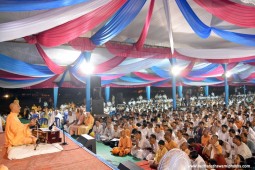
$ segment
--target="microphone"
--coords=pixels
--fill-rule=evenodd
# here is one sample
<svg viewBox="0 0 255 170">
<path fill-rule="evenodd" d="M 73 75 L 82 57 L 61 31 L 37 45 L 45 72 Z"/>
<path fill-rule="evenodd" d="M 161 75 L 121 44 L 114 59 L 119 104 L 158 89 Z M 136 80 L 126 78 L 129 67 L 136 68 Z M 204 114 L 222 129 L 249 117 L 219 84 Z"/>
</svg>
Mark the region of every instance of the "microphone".
<svg viewBox="0 0 255 170">
<path fill-rule="evenodd" d="M 53 122 L 52 125 L 49 126 L 49 130 L 52 130 L 53 126 L 54 126 L 55 122 Z"/>
<path fill-rule="evenodd" d="M 38 127 L 39 129 L 41 126 L 38 120 L 36 118 L 36 124 Z"/>
</svg>

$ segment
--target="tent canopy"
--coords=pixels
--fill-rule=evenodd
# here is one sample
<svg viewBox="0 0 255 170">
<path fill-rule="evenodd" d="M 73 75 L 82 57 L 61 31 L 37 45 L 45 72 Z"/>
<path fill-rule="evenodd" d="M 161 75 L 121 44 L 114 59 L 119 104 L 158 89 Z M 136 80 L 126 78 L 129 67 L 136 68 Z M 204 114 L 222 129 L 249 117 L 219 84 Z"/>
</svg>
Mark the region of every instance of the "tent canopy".
<svg viewBox="0 0 255 170">
<path fill-rule="evenodd" d="M 252 85 L 255 81 L 255 24 L 254 20 L 255 14 L 255 6 L 238 0 L 149 0 L 65 0 L 58 2 L 60 0 L 50 0 L 46 2 L 38 0 L 10 1 L 5 0 L 0 5 L 0 87 L 7 88 L 51 88 L 55 86 L 68 87 L 83 87 L 86 82 L 86 74 L 82 73 L 83 64 L 87 56 L 91 54 L 90 61 L 95 67 L 93 74 L 102 77 L 102 86 L 123 87 L 140 87 L 145 86 L 170 87 L 172 77 L 171 70 L 172 66 L 169 59 L 176 58 L 176 63 L 182 70 L 177 79 L 177 85 L 187 85 L 194 86 L 207 85 L 220 86 L 224 85 L 224 72 L 222 64 L 227 64 L 227 71 L 232 74 L 228 79 L 229 85 Z"/>
</svg>

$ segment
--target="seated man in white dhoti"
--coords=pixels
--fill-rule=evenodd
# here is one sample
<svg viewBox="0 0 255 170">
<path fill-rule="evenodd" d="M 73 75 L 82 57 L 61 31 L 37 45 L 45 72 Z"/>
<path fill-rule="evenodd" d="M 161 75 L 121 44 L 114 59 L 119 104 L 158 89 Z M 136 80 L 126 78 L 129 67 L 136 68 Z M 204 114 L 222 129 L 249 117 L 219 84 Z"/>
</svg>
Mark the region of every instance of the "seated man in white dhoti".
<svg viewBox="0 0 255 170">
<path fill-rule="evenodd" d="M 140 131 L 136 131 L 135 134 L 135 144 L 132 148 L 131 151 L 131 155 L 135 157 L 140 159 L 144 159 L 148 154 L 148 150 L 145 149 L 150 147 L 150 143 L 149 142 L 146 138 L 142 137 L 142 135 Z"/>
<path fill-rule="evenodd" d="M 106 128 L 105 128 L 103 133 L 100 137 L 100 140 L 104 142 L 110 141 L 113 137 L 114 135 L 114 129 L 111 123 L 107 123 Z"/>
<path fill-rule="evenodd" d="M 149 138 L 149 142 L 151 146 L 149 148 L 145 148 L 148 150 L 148 154 L 146 156 L 146 160 L 154 160 L 155 156 L 156 153 L 159 148 L 158 143 L 157 139 L 156 141 L 156 136 L 153 134 L 151 134 Z"/>
</svg>

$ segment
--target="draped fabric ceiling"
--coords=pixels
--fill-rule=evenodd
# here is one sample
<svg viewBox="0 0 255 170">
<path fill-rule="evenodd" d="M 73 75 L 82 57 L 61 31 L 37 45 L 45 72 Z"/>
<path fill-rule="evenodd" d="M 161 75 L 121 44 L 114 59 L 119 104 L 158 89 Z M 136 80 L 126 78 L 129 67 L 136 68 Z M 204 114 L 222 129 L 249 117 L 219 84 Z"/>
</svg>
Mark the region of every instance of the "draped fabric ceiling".
<svg viewBox="0 0 255 170">
<path fill-rule="evenodd" d="M 2 0 L 0 4 L 0 87 L 7 88 L 51 88 L 56 86 L 63 87 L 84 87 L 86 83 L 86 76 L 81 70 L 86 57 L 91 55 L 90 61 L 95 66 L 94 75 L 101 76 L 102 86 L 121 87 L 141 87 L 145 86 L 170 87 L 172 76 L 170 70 L 172 66 L 169 59 L 176 58 L 176 64 L 183 70 L 177 79 L 177 85 L 202 86 L 200 85 L 220 86 L 224 85 L 223 64 L 227 64 L 227 68 L 231 75 L 228 79 L 229 85 L 253 85 L 255 81 L 255 5 L 244 3 L 239 0 L 134 0 L 51 0 L 44 1 L 36 0 Z"/>
</svg>

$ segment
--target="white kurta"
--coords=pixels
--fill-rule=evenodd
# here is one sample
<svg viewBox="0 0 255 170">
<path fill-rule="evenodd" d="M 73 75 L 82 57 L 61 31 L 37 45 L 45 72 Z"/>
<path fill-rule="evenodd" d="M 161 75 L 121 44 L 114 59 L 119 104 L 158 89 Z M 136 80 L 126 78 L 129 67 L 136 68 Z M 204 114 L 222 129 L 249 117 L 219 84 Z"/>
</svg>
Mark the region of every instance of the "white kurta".
<svg viewBox="0 0 255 170">
<path fill-rule="evenodd" d="M 138 148 L 135 146 L 132 147 L 131 151 L 131 155 L 133 155 L 133 156 L 138 158 L 142 160 L 148 155 L 148 150 L 143 149 L 146 148 L 150 147 L 150 145 L 149 141 L 145 138 L 142 137 L 138 144 L 138 147 L 140 148 Z"/>
</svg>

